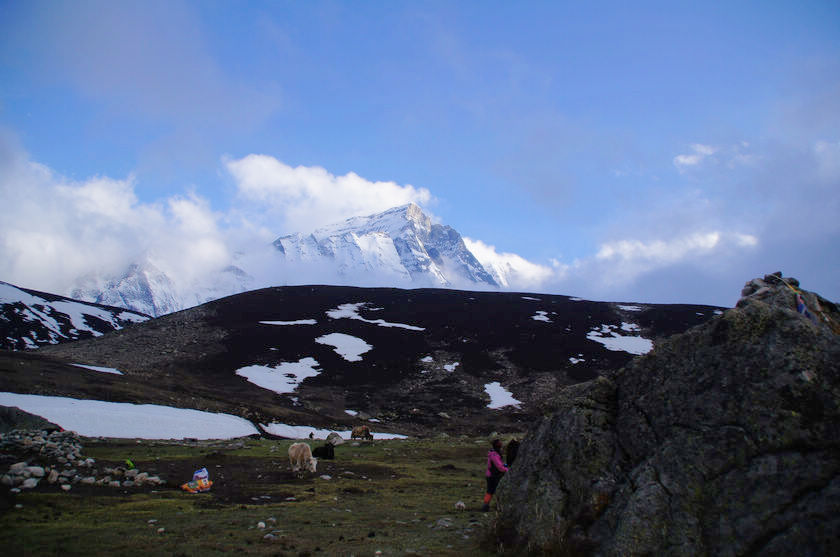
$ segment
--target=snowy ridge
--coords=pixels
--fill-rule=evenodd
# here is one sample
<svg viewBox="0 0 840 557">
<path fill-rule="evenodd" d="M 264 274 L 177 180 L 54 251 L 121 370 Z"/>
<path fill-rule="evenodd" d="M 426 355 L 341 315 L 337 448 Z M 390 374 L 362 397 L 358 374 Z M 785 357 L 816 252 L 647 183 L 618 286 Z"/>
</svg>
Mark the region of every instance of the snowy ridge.
<svg viewBox="0 0 840 557">
<path fill-rule="evenodd" d="M 0 346 L 6 349 L 19 349 L 34 348 L 47 344 L 56 344 L 63 341 L 102 335 L 106 332 L 123 328 L 127 324 L 149 320 L 149 316 L 136 312 L 113 307 L 105 307 L 67 299 L 62 297 L 19 288 L 4 282 L 0 282 L 0 319 L 13 334 L 7 334 L 6 338 L 0 339 Z"/>
<path fill-rule="evenodd" d="M 260 252 L 261 246 L 254 246 L 254 253 L 237 257 L 237 266 L 232 265 L 192 280 L 181 277 L 157 264 L 153 254 L 144 254 L 122 272 L 111 275 L 91 274 L 80 278 L 67 293 L 70 297 L 88 302 L 123 307 L 156 317 L 250 290 L 275 285 L 326 283 L 363 286 L 384 286 L 408 288 L 427 287 L 452 287 L 471 290 L 497 289 L 500 283 L 479 260 L 459 233 L 450 227 L 433 223 L 420 207 L 412 203 L 376 214 L 356 217 L 306 233 L 294 233 L 278 237 L 267 255 Z"/>
<path fill-rule="evenodd" d="M 278 238 L 274 244 L 287 263 L 306 263 L 321 262 L 333 266 L 339 276 L 351 277 L 373 272 L 388 279 L 395 285 L 446 287 L 450 286 L 497 287 L 497 283 L 467 247 L 459 233 L 450 227 L 432 223 L 430 218 L 416 205 L 412 203 L 377 214 L 351 218 L 343 222 L 321 228 L 308 235 L 294 234 Z"/>
</svg>

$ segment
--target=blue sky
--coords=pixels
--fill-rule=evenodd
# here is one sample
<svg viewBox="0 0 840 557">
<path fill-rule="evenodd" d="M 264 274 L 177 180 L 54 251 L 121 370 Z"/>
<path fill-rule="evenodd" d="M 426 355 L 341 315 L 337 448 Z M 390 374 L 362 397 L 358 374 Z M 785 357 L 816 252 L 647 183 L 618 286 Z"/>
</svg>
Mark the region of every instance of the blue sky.
<svg viewBox="0 0 840 557">
<path fill-rule="evenodd" d="M 481 257 L 531 262 L 535 274 L 514 288 L 612 300 L 733 305 L 745 281 L 778 270 L 801 279 L 803 287 L 840 301 L 840 2 L 132 2 L 0 2 L 0 203 L 11 213 L 0 226 L 0 280 L 38 289 L 61 290 L 72 275 L 112 260 L 115 265 L 153 245 L 178 245 L 167 258 L 188 252 L 193 271 L 217 266 L 242 246 L 367 211 L 412 200 L 466 237 Z"/>
</svg>

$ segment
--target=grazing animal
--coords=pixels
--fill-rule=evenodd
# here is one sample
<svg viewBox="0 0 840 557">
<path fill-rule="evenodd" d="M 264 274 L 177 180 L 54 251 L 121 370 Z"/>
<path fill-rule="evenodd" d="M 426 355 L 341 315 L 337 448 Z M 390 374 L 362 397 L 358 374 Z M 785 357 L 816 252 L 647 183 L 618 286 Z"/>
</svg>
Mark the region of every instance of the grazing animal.
<svg viewBox="0 0 840 557">
<path fill-rule="evenodd" d="M 317 459 L 312 457 L 311 449 L 308 444 L 299 442 L 291 445 L 288 450 L 292 472 L 297 474 L 307 468 L 312 473 L 316 473 Z"/>
<path fill-rule="evenodd" d="M 511 439 L 508 443 L 505 450 L 505 454 L 508 468 L 511 467 L 517 456 L 520 443 L 517 439 Z"/>
<path fill-rule="evenodd" d="M 334 445 L 330 443 L 326 443 L 324 446 L 316 447 L 313 451 L 313 456 L 322 459 L 333 460 L 335 457 L 334 449 Z"/>
<path fill-rule="evenodd" d="M 340 445 L 344 443 L 343 438 L 339 434 L 335 432 L 331 432 L 326 438 L 326 442 L 331 444 L 334 446 Z"/>
<path fill-rule="evenodd" d="M 351 435 L 351 439 L 359 438 L 362 439 L 373 440 L 373 436 L 370 429 L 367 425 L 362 425 L 360 426 L 356 426 L 352 431 Z"/>
</svg>

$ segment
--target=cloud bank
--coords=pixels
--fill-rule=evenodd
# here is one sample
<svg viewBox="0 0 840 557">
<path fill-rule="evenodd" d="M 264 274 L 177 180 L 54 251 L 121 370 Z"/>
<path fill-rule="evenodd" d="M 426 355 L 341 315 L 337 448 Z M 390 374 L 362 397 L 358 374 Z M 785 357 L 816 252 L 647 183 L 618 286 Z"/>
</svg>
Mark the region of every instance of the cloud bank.
<svg viewBox="0 0 840 557">
<path fill-rule="evenodd" d="M 141 203 L 135 193 L 137 178 L 96 176 L 83 180 L 71 180 L 30 159 L 9 134 L 0 134 L 0 202 L 8 208 L 0 222 L 0 281 L 65 295 L 84 274 L 121 275 L 130 263 L 147 260 L 172 277 L 185 289 L 234 263 L 254 277 L 254 285 L 325 283 L 370 286 L 387 284 L 394 278 L 373 273 L 356 277 L 342 276 L 322 262 L 308 267 L 282 268 L 270 243 L 281 234 L 304 232 L 354 216 L 370 214 L 410 202 L 427 205 L 435 200 L 430 190 L 388 181 L 370 181 L 354 173 L 335 175 L 320 167 L 290 166 L 271 156 L 253 154 L 237 159 L 223 157 L 221 164 L 236 186 L 231 206 L 219 212 L 195 190 L 150 203 Z M 733 304 L 745 280 L 778 269 L 804 280 L 804 287 L 833 296 L 832 283 L 838 272 L 840 155 L 840 142 L 817 141 L 797 149 L 772 143 L 760 151 L 743 146 L 693 149 L 694 159 L 680 159 L 684 168 L 692 166 L 694 186 L 656 197 L 644 197 L 620 218 L 602 222 L 601 237 L 590 254 L 568 261 L 535 262 L 475 239 L 464 238 L 468 247 L 505 290 L 567 294 L 593 299 L 634 302 Z M 702 169 L 705 157 L 717 157 L 715 168 Z M 747 156 L 751 164 L 728 165 Z"/>
</svg>

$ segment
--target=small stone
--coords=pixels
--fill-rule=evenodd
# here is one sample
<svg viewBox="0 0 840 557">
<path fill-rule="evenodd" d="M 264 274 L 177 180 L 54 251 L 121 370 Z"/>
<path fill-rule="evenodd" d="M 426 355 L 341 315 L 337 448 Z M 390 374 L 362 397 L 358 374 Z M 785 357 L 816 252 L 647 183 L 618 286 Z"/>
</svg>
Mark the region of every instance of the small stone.
<svg viewBox="0 0 840 557">
<path fill-rule="evenodd" d="M 50 473 L 47 479 L 47 481 L 51 484 L 53 484 L 57 482 L 59 477 L 59 473 L 57 470 L 53 469 Z"/>
<path fill-rule="evenodd" d="M 257 523 L 257 528 L 260 529 L 265 529 L 266 527 L 266 526 L 265 522 L 261 521 Z"/>
<path fill-rule="evenodd" d="M 61 487 L 62 490 L 66 492 L 71 490 L 71 485 L 67 484 L 62 484 Z"/>
<path fill-rule="evenodd" d="M 30 489 L 34 488 L 38 485 L 39 481 L 38 479 L 34 478 L 27 478 L 21 485 L 22 488 L 26 489 Z"/>
<path fill-rule="evenodd" d="M 165 532 L 165 528 L 161 527 L 157 529 L 157 533 L 160 534 L 164 533 Z"/>
<path fill-rule="evenodd" d="M 319 476 L 321 479 L 326 480 L 328 481 L 332 479 L 330 475 L 325 475 L 327 474 Z"/>
</svg>

